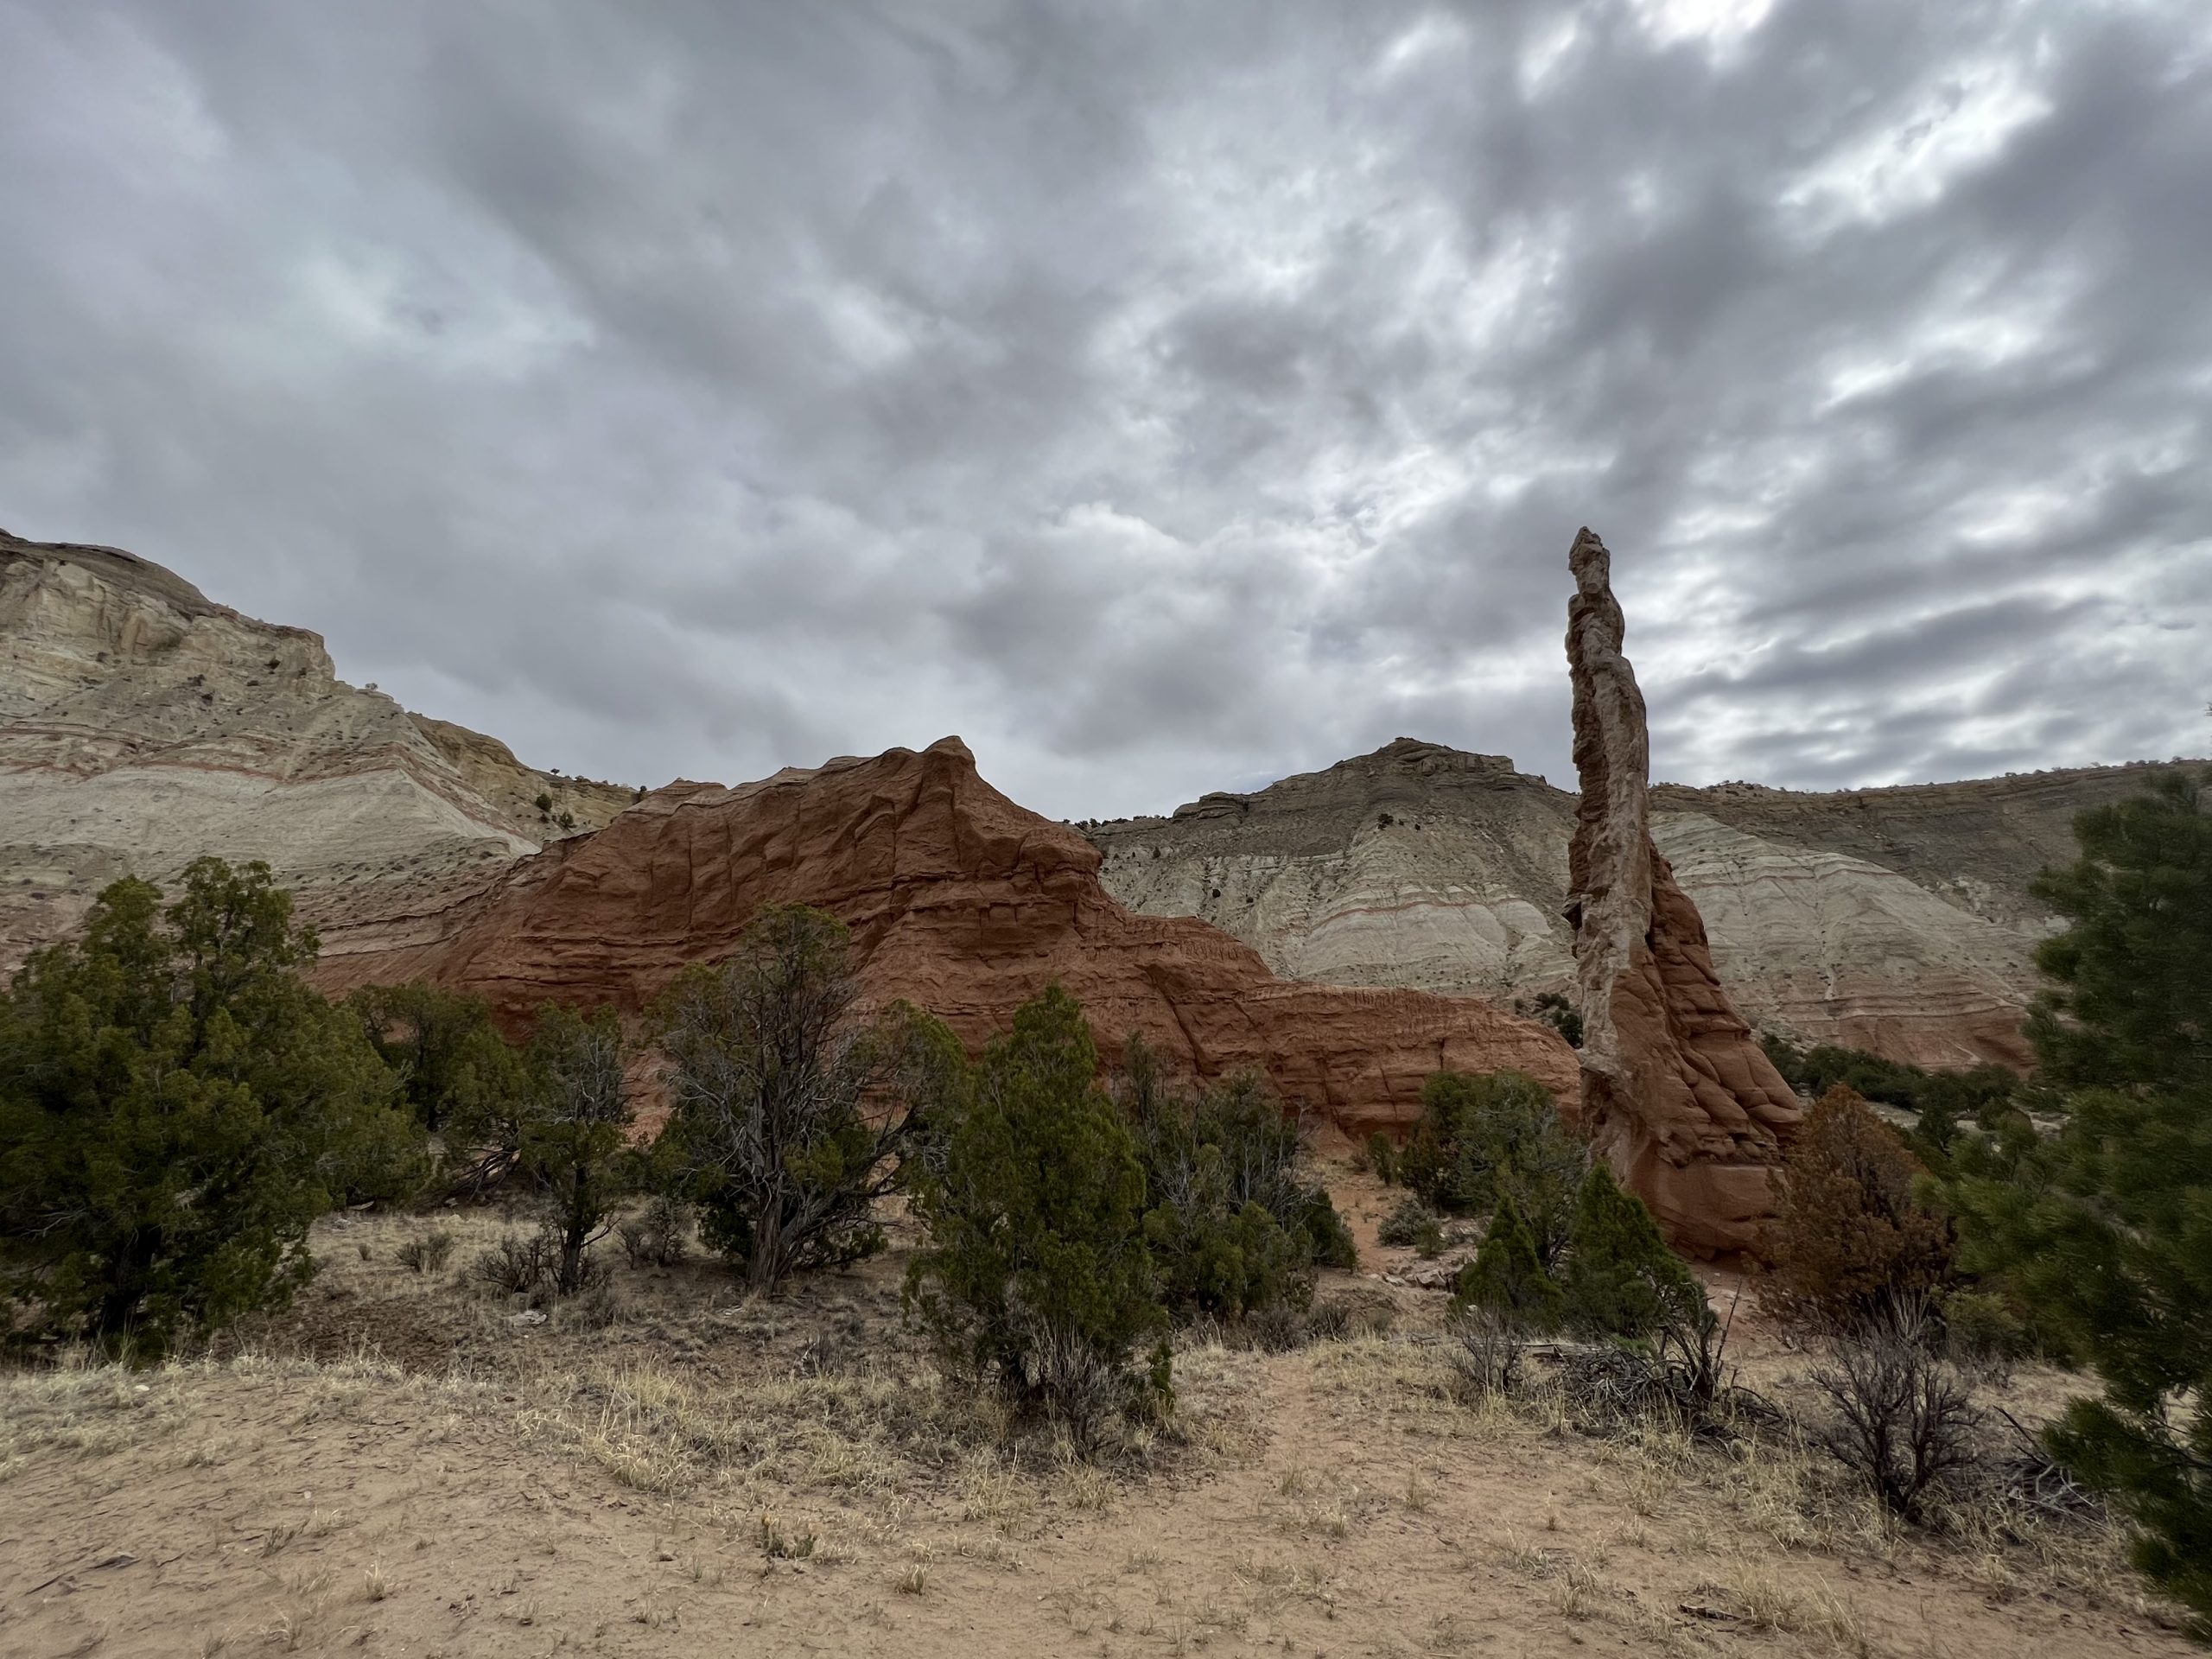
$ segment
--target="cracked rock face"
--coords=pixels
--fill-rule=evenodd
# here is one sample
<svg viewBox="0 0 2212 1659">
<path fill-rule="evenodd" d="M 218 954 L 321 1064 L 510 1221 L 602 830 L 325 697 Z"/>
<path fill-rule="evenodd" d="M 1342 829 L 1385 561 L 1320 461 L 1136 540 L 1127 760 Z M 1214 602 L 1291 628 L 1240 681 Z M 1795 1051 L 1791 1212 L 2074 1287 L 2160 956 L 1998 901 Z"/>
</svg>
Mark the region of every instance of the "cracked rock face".
<svg viewBox="0 0 2212 1659">
<path fill-rule="evenodd" d="M 1586 528 L 1568 556 L 1578 591 L 1570 601 L 1567 646 L 1573 681 L 1574 756 L 1581 786 L 1569 857 L 1569 907 L 1585 1039 L 1580 1054 L 1581 1128 L 1625 1185 L 1643 1198 L 1675 1247 L 1705 1257 L 1753 1251 L 1770 1209 L 1770 1177 L 1801 1114 L 1793 1094 L 1727 999 L 1715 972 L 1702 919 L 1651 838 L 1646 708 L 1624 649 L 1624 620 L 1610 587 L 1610 556 L 1601 540 Z"/>
<path fill-rule="evenodd" d="M 1057 981 L 1082 1002 L 1103 1051 L 1112 1055 L 1131 1033 L 1141 1033 L 1174 1066 L 1209 1078 L 1253 1068 L 1268 1075 L 1286 1100 L 1351 1136 L 1412 1122 L 1424 1079 L 1440 1066 L 1529 1072 L 1570 1105 L 1576 1088 L 1573 1052 L 1549 1028 L 1478 1000 L 1395 989 L 1340 988 L 1278 980 L 1254 950 L 1205 923 L 1132 913 L 1100 884 L 1101 854 L 1077 831 L 1021 808 L 982 780 L 965 745 L 950 737 L 924 749 L 838 760 L 739 786 L 678 785 L 653 793 L 594 835 L 561 842 L 512 867 L 491 890 L 440 924 L 436 938 L 394 949 L 388 933 L 327 935 L 320 973 L 329 989 L 423 976 L 483 995 L 511 1021 L 546 999 L 640 1009 L 686 964 L 725 957 L 763 906 L 803 902 L 832 912 L 849 925 L 862 985 L 878 1001 L 906 998 L 944 1018 L 971 1048 L 1005 1028 L 1020 1005 Z"/>
</svg>

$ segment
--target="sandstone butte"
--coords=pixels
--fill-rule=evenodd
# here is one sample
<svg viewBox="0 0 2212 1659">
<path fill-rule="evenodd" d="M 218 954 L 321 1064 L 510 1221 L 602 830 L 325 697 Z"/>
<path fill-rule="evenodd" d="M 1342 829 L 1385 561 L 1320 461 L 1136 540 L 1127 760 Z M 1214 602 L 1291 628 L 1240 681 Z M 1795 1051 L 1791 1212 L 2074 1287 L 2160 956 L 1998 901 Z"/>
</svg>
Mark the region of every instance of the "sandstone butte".
<svg viewBox="0 0 2212 1659">
<path fill-rule="evenodd" d="M 1642 1197 L 1678 1250 L 1707 1256 L 1755 1252 L 1772 1210 L 1770 1179 L 1802 1115 L 1795 1096 L 1729 1002 L 1713 968 L 1701 918 L 1650 837 L 1646 707 L 1624 650 L 1624 617 L 1610 588 L 1610 556 L 1601 540 L 1585 528 L 1569 551 L 1576 592 L 1569 602 L 1567 647 L 1573 683 L 1573 754 L 1581 787 L 1569 858 L 1570 904 L 1583 1040 L 1580 1054 L 1582 1129 L 1625 1186 Z"/>
<path fill-rule="evenodd" d="M 871 759 L 842 759 L 733 788 L 679 784 L 650 795 L 593 836 L 563 841 L 516 864 L 480 896 L 447 913 L 435 940 L 394 944 L 378 925 L 328 932 L 319 972 L 328 990 L 420 977 L 484 995 L 505 1020 L 519 1022 L 539 1001 L 606 1002 L 637 1013 L 686 964 L 726 956 L 764 906 L 804 902 L 837 915 L 851 931 L 858 972 L 873 999 L 906 998 L 942 1016 L 971 1047 L 1006 1027 L 1017 1007 L 1056 980 L 1080 1001 L 1106 1053 L 1138 1033 L 1174 1064 L 1201 1077 L 1256 1069 L 1321 1126 L 1355 1136 L 1412 1122 L 1424 1079 L 1440 1067 L 1527 1071 L 1571 1107 L 1576 1086 L 1573 1052 L 1550 1029 L 1478 1000 L 1395 989 L 1342 988 L 1279 981 L 1250 948 L 1200 921 L 1132 913 L 1099 884 L 1100 855 L 1081 834 L 1020 807 L 982 779 L 965 744 L 948 737 L 919 752 L 899 748 Z"/>
</svg>

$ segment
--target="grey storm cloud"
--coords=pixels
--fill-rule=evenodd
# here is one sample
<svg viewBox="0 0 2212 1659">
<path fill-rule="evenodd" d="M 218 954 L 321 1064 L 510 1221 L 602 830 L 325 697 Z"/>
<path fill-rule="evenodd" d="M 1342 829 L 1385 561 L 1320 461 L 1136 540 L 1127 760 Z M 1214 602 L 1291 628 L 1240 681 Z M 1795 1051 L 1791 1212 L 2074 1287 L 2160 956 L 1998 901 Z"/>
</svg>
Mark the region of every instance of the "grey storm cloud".
<svg viewBox="0 0 2212 1659">
<path fill-rule="evenodd" d="M 959 731 L 1018 799 L 1069 817 L 1160 810 L 1209 788 L 1251 786 L 1408 734 L 1499 753 L 1567 780 L 1564 550 L 1585 522 L 1611 543 L 1663 776 L 1830 787 L 2202 751 L 2212 556 L 2212 17 L 2197 1 L 1690 0 L 1088 5 L 960 0 L 284 4 L 279 0 L 1 0 L 0 520 L 18 533 L 130 546 L 250 613 L 323 631 L 346 675 L 506 739 L 535 761 L 629 782 L 751 775 Z"/>
</svg>

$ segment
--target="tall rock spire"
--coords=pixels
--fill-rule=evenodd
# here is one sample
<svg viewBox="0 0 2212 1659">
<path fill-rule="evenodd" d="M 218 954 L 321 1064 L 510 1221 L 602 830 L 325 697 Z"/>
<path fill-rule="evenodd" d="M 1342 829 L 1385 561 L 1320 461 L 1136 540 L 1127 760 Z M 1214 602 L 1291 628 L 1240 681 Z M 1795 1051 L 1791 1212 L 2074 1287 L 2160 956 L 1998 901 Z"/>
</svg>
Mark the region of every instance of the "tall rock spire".
<svg viewBox="0 0 2212 1659">
<path fill-rule="evenodd" d="M 1567 647 L 1573 682 L 1573 753 L 1581 786 L 1569 863 L 1569 906 L 1584 1030 L 1580 1062 L 1582 1129 L 1625 1185 L 1641 1196 L 1677 1248 L 1705 1256 L 1755 1251 L 1770 1209 L 1770 1177 L 1801 1115 L 1794 1095 L 1729 1002 L 1714 969 L 1702 919 L 1652 842 L 1649 828 L 1649 741 L 1644 701 L 1624 650 L 1624 617 L 1610 586 L 1610 554 L 1598 536 L 1581 529 L 1568 555 L 1578 591 L 1569 602 Z"/>
</svg>

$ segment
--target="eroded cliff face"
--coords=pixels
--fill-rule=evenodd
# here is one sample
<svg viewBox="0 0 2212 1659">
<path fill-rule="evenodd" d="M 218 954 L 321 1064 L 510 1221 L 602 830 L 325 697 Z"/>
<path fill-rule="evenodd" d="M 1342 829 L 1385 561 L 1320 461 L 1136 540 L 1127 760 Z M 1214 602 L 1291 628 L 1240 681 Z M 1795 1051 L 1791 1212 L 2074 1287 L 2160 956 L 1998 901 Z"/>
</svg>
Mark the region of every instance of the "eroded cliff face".
<svg viewBox="0 0 2212 1659">
<path fill-rule="evenodd" d="M 1569 857 L 1567 917 L 1573 926 L 1578 1001 L 1582 1014 L 1581 1126 L 1593 1149 L 1648 1205 L 1675 1247 L 1705 1256 L 1755 1251 L 1771 1211 L 1770 1177 L 1801 1116 L 1795 1096 L 1731 1005 L 1713 964 L 1701 918 L 1650 836 L 1648 791 L 1648 735 L 1644 702 L 1624 650 L 1624 620 L 1610 587 L 1610 556 L 1599 538 L 1585 529 L 1569 553 L 1577 590 L 1569 605 L 1567 645 L 1573 690 L 1574 758 L 1581 786 Z"/>
<path fill-rule="evenodd" d="M 400 931 L 418 928 L 420 913 L 473 890 L 551 831 L 533 804 L 542 791 L 585 828 L 605 821 L 629 800 L 625 792 L 531 772 L 493 741 L 412 717 L 391 698 L 340 681 L 318 635 L 257 621 L 215 603 L 171 572 L 117 550 L 23 541 L 0 532 L 0 967 L 74 928 L 100 887 L 129 873 L 163 882 L 200 855 L 267 861 L 299 895 L 302 913 L 321 925 L 383 917 Z"/>
<path fill-rule="evenodd" d="M 1395 989 L 1340 988 L 1279 981 L 1254 950 L 1203 922 L 1134 914 L 1103 890 L 1098 852 L 1081 835 L 1020 808 L 981 779 L 965 746 L 950 738 L 919 752 L 900 749 L 728 789 L 690 784 L 656 792 L 594 836 L 563 842 L 519 863 L 424 938 L 396 949 L 384 929 L 330 932 L 320 971 L 329 989 L 422 976 L 483 995 L 510 1020 L 548 999 L 641 1008 L 686 964 L 727 956 L 762 906 L 802 902 L 830 911 L 849 925 L 862 981 L 875 999 L 906 998 L 941 1015 L 973 1046 L 1007 1027 L 1015 1008 L 1056 980 L 1080 1000 L 1105 1051 L 1140 1033 L 1173 1064 L 1203 1077 L 1258 1069 L 1285 1095 L 1350 1135 L 1412 1122 L 1424 1079 L 1440 1066 L 1528 1071 L 1571 1104 L 1577 1089 L 1573 1052 L 1547 1028 L 1478 1001 Z"/>
<path fill-rule="evenodd" d="M 2078 810 L 2134 793 L 2151 768 L 2134 765 L 1943 785 L 1811 794 L 1737 785 L 1653 787 L 1649 831 L 1706 922 L 1714 962 L 1745 1018 L 1810 1042 L 1840 1042 L 1928 1066 L 2028 1063 L 2020 1021 L 2037 984 L 2031 949 L 2054 923 L 2027 891 L 2037 869 L 2074 857 L 2070 823 Z M 1576 797 L 1497 758 L 1401 738 L 1376 752 L 1245 795 L 1211 795 L 1172 815 L 1084 826 L 1105 855 L 1103 879 L 1118 899 L 1146 913 L 1198 916 L 1246 940 L 1283 976 L 1346 984 L 1401 985 L 1507 1001 L 1573 988 L 1572 931 L 1563 918 Z"/>
</svg>

